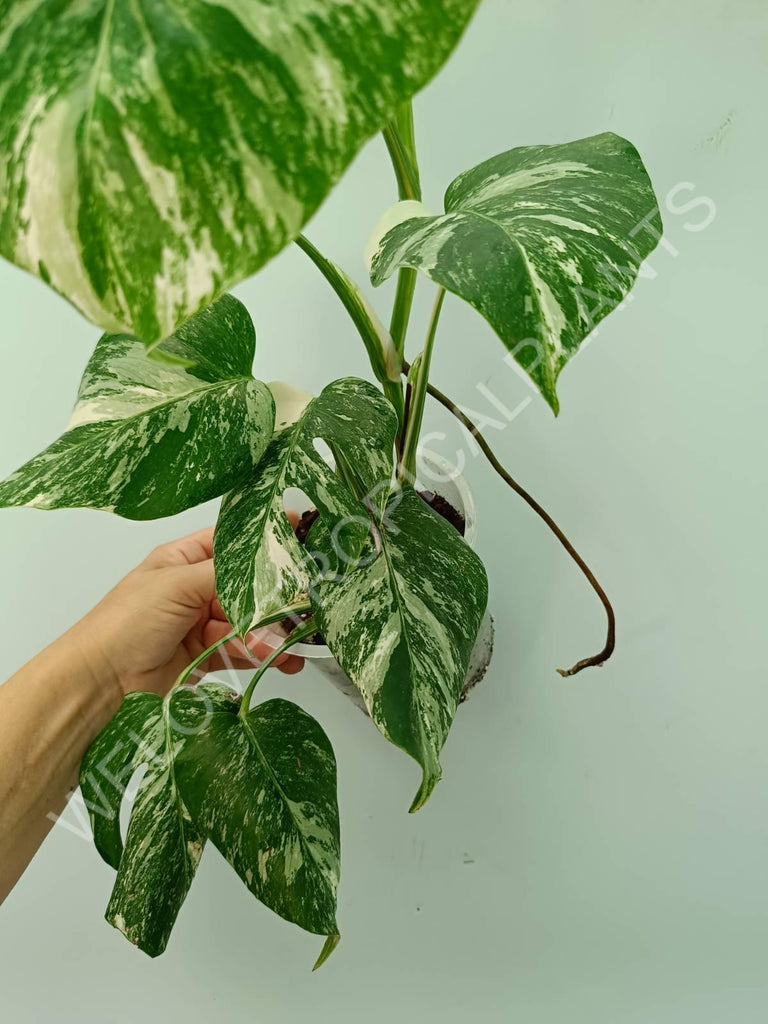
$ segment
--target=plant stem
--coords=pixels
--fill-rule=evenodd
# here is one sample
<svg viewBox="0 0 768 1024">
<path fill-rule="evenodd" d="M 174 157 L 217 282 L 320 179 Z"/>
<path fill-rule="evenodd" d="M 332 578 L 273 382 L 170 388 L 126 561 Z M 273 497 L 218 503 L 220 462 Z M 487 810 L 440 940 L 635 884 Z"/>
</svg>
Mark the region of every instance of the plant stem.
<svg viewBox="0 0 768 1024">
<path fill-rule="evenodd" d="M 412 105 L 408 102 L 400 107 L 395 118 L 387 124 L 383 133 L 394 169 L 398 187 L 399 200 L 421 200 L 421 191 L 418 162 L 416 153 Z M 399 270 L 397 288 L 390 327 L 390 333 L 397 350 L 403 355 L 405 338 L 417 276 L 415 269 L 404 267 Z"/>
<path fill-rule="evenodd" d="M 402 425 L 403 409 L 403 397 L 400 379 L 400 356 L 391 338 L 365 299 L 361 291 L 337 265 L 327 258 L 302 234 L 295 241 L 301 250 L 309 257 L 331 286 L 349 314 L 365 345 L 374 374 L 382 385 L 385 394 L 394 407 Z"/>
<path fill-rule="evenodd" d="M 389 122 L 383 131 L 384 137 L 394 169 L 398 187 L 399 200 L 421 200 L 420 176 L 416 151 L 412 105 L 410 101 L 401 105 L 394 119 Z M 390 323 L 390 335 L 398 355 L 403 358 L 406 338 L 418 273 L 412 268 L 404 267 L 398 270 L 396 291 Z M 403 436 L 402 431 L 398 439 L 398 455 L 402 454 Z"/>
<path fill-rule="evenodd" d="M 214 643 L 191 662 L 182 672 L 173 685 L 171 692 L 186 683 L 196 670 L 218 650 L 230 642 L 238 638 L 238 632 L 234 630 Z M 249 632 L 294 615 L 300 615 L 311 611 L 311 605 L 307 600 L 286 606 L 260 620 Z"/>
<path fill-rule="evenodd" d="M 247 715 L 254 689 L 264 674 L 280 656 L 297 643 L 317 632 L 317 626 L 312 618 L 305 623 L 296 627 L 287 638 L 285 642 L 275 649 L 259 667 L 249 684 L 243 696 L 239 712 L 240 717 Z"/>
<path fill-rule="evenodd" d="M 399 107 L 394 120 L 409 158 L 418 193 L 417 198 L 421 197 L 418 162 L 416 153 L 414 121 L 412 101 L 408 100 Z"/>
<path fill-rule="evenodd" d="M 413 130 L 411 121 L 411 138 L 407 141 L 402 137 L 399 120 L 395 118 L 387 123 L 382 131 L 397 179 L 399 199 L 421 200 L 421 191 L 418 167 L 415 160 L 415 150 L 409 150 L 413 144 L 412 137 Z"/>
<path fill-rule="evenodd" d="M 410 317 L 417 278 L 417 272 L 411 268 L 405 268 L 399 269 L 395 297 L 390 324 L 390 336 L 397 352 L 401 358 L 404 354 L 407 328 Z"/>
<path fill-rule="evenodd" d="M 412 383 L 408 417 L 405 429 L 402 456 L 398 470 L 398 478 L 401 483 L 414 483 L 416 474 L 416 457 L 422 424 L 427 391 L 432 353 L 441 311 L 445 295 L 445 289 L 440 287 L 437 292 L 432 312 L 427 336 L 415 379 Z"/>
<path fill-rule="evenodd" d="M 548 526 L 580 569 L 598 596 L 606 612 L 608 623 L 607 636 L 605 646 L 598 654 L 582 659 L 568 669 L 557 669 L 558 673 L 565 677 L 572 676 L 588 667 L 602 665 L 610 658 L 615 648 L 615 614 L 609 599 L 593 573 L 560 528 L 546 511 L 507 471 L 499 461 L 477 426 L 457 407 L 455 403 L 430 383 L 427 392 L 457 418 L 475 438 L 479 446 L 495 471 L 533 510 Z M 408 372 L 408 364 L 404 361 L 404 372 Z"/>
<path fill-rule="evenodd" d="M 232 631 L 224 637 L 217 641 L 197 657 L 183 670 L 173 685 L 172 690 L 174 690 L 185 684 L 199 666 L 209 659 L 215 652 L 228 643 L 236 639 L 238 635 L 236 631 Z"/>
</svg>

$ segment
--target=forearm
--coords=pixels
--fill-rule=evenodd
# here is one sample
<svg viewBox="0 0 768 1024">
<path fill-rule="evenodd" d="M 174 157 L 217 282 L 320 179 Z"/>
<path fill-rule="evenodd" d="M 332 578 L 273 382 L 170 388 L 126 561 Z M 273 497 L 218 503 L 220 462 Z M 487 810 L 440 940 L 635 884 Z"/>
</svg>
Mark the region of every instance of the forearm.
<svg viewBox="0 0 768 1024">
<path fill-rule="evenodd" d="M 0 688 L 0 903 L 6 897 L 36 852 L 77 783 L 79 765 L 89 745 L 114 714 L 119 706 L 121 695 L 118 683 L 100 673 L 89 662 L 84 638 L 76 628 L 45 650 Z"/>
</svg>

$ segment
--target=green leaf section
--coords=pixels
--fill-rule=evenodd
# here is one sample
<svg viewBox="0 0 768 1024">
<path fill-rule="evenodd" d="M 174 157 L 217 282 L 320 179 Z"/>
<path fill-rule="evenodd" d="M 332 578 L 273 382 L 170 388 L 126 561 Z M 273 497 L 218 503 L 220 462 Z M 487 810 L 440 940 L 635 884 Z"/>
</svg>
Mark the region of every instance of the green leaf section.
<svg viewBox="0 0 768 1024">
<path fill-rule="evenodd" d="M 0 5 L 0 164 L 5 169 L 0 198 L 0 253 L 42 278 L 106 331 L 131 333 L 150 343 L 166 338 L 184 320 L 263 265 L 298 234 L 365 141 L 377 131 L 398 106 L 426 84 L 448 57 L 477 5 L 477 0 L 281 0 L 280 4 L 258 0 L 157 0 L 142 4 L 122 0 L 31 0 Z"/>
<path fill-rule="evenodd" d="M 255 349 L 254 327 L 244 306 L 231 296 L 225 296 L 185 324 L 153 353 L 164 358 L 149 358 L 142 342 L 127 336 L 104 336 L 98 343 L 84 373 L 69 431 L 0 484 L 0 507 L 27 506 L 44 509 L 83 507 L 112 511 L 127 518 L 141 520 L 169 516 L 229 491 L 248 475 L 264 453 L 273 432 L 275 409 L 271 391 L 251 375 Z"/>
<path fill-rule="evenodd" d="M 81 769 L 81 786 L 91 816 L 96 844 L 101 856 L 118 871 L 106 918 L 151 957 L 162 953 L 192 881 L 206 838 L 216 845 L 257 898 L 275 912 L 312 933 L 329 936 L 326 954 L 339 939 L 335 915 L 340 856 L 335 760 L 329 741 L 318 724 L 298 707 L 284 700 L 272 700 L 241 716 L 239 696 L 221 685 L 210 684 L 175 691 L 167 700 L 140 692 L 126 697 L 118 713 L 89 749 Z M 147 767 L 133 807 L 124 850 L 120 838 L 119 813 L 126 786 L 138 767 Z"/>
<path fill-rule="evenodd" d="M 177 916 L 190 887 L 203 849 L 204 837 L 190 818 L 176 783 L 174 764 L 178 743 L 168 703 L 152 693 L 133 693 L 126 697 L 117 715 L 91 746 L 81 766 L 81 788 L 88 807 L 98 852 L 118 873 L 106 914 L 107 920 L 152 958 L 164 952 Z M 120 838 L 119 813 L 124 791 L 137 768 L 147 766 L 133 806 L 124 849 Z"/>
<path fill-rule="evenodd" d="M 275 698 L 240 716 L 231 709 L 215 708 L 204 728 L 187 742 L 177 761 L 179 784 L 192 816 L 254 894 L 263 903 L 284 918 L 313 933 L 330 936 L 339 934 L 335 914 L 340 862 L 339 822 L 336 795 L 336 764 L 331 744 L 318 723 L 293 703 Z"/>
<path fill-rule="evenodd" d="M 423 768 L 423 781 L 410 810 L 416 810 L 425 803 L 441 776 L 439 755 L 457 710 L 469 660 L 487 602 L 487 577 L 481 561 L 454 528 L 432 510 L 412 488 L 407 488 L 390 496 L 377 537 L 378 556 L 340 579 L 321 581 L 312 596 L 313 611 L 330 650 L 360 691 L 373 720 L 386 738 L 412 756 Z"/>
<path fill-rule="evenodd" d="M 651 183 L 637 151 L 628 141 L 609 132 L 562 145 L 515 148 L 492 158 L 454 179 L 445 195 L 445 215 L 433 216 L 421 204 L 407 200 L 386 215 L 370 243 L 368 255 L 372 282 L 378 286 L 400 266 L 413 267 L 469 303 L 484 316 L 557 414 L 556 381 L 561 371 L 596 324 L 620 303 L 635 282 L 640 264 L 654 248 L 662 234 L 661 220 Z"/>
<path fill-rule="evenodd" d="M 331 469 L 318 452 L 315 442 L 320 438 L 354 470 L 356 492 L 368 498 L 370 507 L 379 516 L 388 494 L 393 464 L 393 449 L 398 419 L 392 406 L 372 384 L 355 378 L 344 378 L 330 384 L 308 405 L 294 425 L 276 433 L 258 467 L 247 481 L 224 498 L 217 526 L 214 544 L 218 596 L 233 627 L 244 634 L 259 620 L 294 601 L 299 594 L 307 591 L 318 570 L 311 553 L 298 542 L 285 514 L 284 495 L 288 487 L 299 487 L 317 505 L 332 542 L 324 546 L 325 568 L 334 572 L 355 564 L 369 532 L 369 514 L 343 480 Z"/>
</svg>

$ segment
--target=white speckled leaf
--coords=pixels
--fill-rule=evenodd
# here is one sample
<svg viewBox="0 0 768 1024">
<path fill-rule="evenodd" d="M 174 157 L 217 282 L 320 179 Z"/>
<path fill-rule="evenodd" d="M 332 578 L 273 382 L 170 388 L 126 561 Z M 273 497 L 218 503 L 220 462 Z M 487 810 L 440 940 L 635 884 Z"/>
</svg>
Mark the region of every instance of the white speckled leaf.
<svg viewBox="0 0 768 1024">
<path fill-rule="evenodd" d="M 152 693 L 132 693 L 125 698 L 117 715 L 91 746 L 81 766 L 80 784 L 93 824 L 96 846 L 103 858 L 117 869 L 117 876 L 106 914 L 107 920 L 150 957 L 163 953 L 179 911 L 192 882 L 205 840 L 190 818 L 178 790 L 175 775 L 175 759 L 189 737 L 177 705 L 178 693 L 170 704 Z M 146 770 L 133 806 L 124 849 L 120 838 L 119 812 L 126 787 L 137 768 L 146 765 Z M 234 694 L 221 688 L 202 687 L 197 699 L 211 714 L 214 707 L 231 707 Z"/>
<path fill-rule="evenodd" d="M 253 325 L 245 308 L 232 296 L 225 296 L 182 326 L 149 357 L 143 343 L 126 336 L 104 336 L 98 343 L 84 374 L 70 428 L 60 439 L 0 483 L 0 507 L 26 506 L 44 509 L 83 507 L 107 510 L 132 519 L 150 519 L 172 515 L 224 493 L 248 476 L 266 449 L 274 426 L 274 402 L 268 387 L 251 376 L 255 345 Z"/>
<path fill-rule="evenodd" d="M 640 264 L 654 248 L 662 232 L 661 219 L 649 177 L 635 148 L 621 137 L 606 133 L 562 145 L 521 147 L 496 156 L 455 178 L 445 194 L 445 215 L 435 216 L 409 201 L 385 215 L 368 248 L 372 282 L 379 285 L 399 266 L 412 266 L 467 301 L 485 317 L 520 365 L 525 369 L 556 413 L 559 407 L 555 384 L 560 372 L 598 322 L 620 303 L 636 279 Z"/>
<path fill-rule="evenodd" d="M 251 478 L 224 498 L 217 526 L 214 544 L 218 598 L 235 629 L 245 634 L 257 621 L 290 603 L 308 588 L 318 569 L 310 553 L 297 540 L 284 512 L 284 493 L 288 487 L 300 488 L 314 501 L 334 539 L 327 553 L 336 556 L 329 568 L 338 569 L 337 559 L 347 565 L 355 561 L 369 533 L 368 514 L 354 495 L 317 452 L 314 442 L 318 437 L 342 453 L 357 475 L 360 494 L 371 496 L 371 508 L 382 511 L 392 474 L 394 440 L 397 429 L 397 416 L 388 400 L 369 382 L 346 377 L 329 385 L 307 407 L 294 425 L 276 434 Z"/>
<path fill-rule="evenodd" d="M 193 690 L 178 695 L 185 704 L 183 718 L 190 724 L 197 713 L 206 724 L 187 740 L 176 762 L 176 774 L 183 799 L 199 829 L 213 842 L 251 891 L 264 904 L 284 918 L 315 934 L 337 936 L 336 897 L 340 866 L 339 820 L 336 793 L 336 764 L 331 744 L 318 723 L 293 703 L 279 699 L 270 700 L 240 717 L 237 705 L 217 701 L 211 710 L 197 704 Z"/>
<path fill-rule="evenodd" d="M 487 578 L 482 563 L 453 527 L 430 508 L 412 488 L 391 495 L 380 532 L 381 550 L 373 562 L 335 581 L 322 581 L 312 597 L 314 613 L 331 652 L 361 692 L 372 718 L 385 737 L 412 756 L 423 768 L 423 782 L 410 809 L 415 810 L 425 803 L 441 776 L 439 755 L 455 715 L 472 650 L 487 602 Z"/>
<path fill-rule="evenodd" d="M 297 235 L 363 144 L 405 100 L 426 84 L 447 58 L 476 7 L 475 0 L 155 0 L 30 0 L 0 5 L 0 253 L 44 279 L 102 328 L 156 342 L 232 285 L 253 273 Z"/>
</svg>

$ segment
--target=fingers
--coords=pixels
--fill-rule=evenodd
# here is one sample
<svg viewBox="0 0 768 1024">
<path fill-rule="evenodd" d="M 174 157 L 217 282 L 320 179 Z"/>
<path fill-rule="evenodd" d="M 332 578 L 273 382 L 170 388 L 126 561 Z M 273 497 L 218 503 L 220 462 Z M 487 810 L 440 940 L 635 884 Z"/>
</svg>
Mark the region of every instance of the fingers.
<svg viewBox="0 0 768 1024">
<path fill-rule="evenodd" d="M 142 564 L 144 568 L 156 569 L 167 567 L 189 565 L 212 559 L 213 555 L 213 542 L 215 527 L 209 527 L 187 536 L 162 545 L 153 550 Z"/>
<path fill-rule="evenodd" d="M 213 546 L 215 527 L 211 526 L 186 536 L 161 545 L 153 550 L 141 565 L 146 568 L 161 568 L 195 563 L 213 558 Z M 294 509 L 288 509 L 285 513 L 294 530 L 300 521 L 300 516 Z"/>
<path fill-rule="evenodd" d="M 238 639 L 232 640 L 217 652 L 205 666 L 208 671 L 219 669 L 241 669 L 257 667 L 265 661 L 272 652 L 273 648 L 250 635 L 246 646 Z M 203 632 L 203 642 L 206 648 L 224 638 L 232 630 L 227 622 L 212 618 L 206 625 Z M 273 664 L 286 674 L 295 674 L 303 668 L 304 660 L 294 655 L 283 654 Z"/>
<path fill-rule="evenodd" d="M 207 610 L 215 599 L 216 593 L 216 585 L 213 559 L 167 569 L 162 575 L 162 581 L 168 595 L 175 603 L 191 609 Z"/>
</svg>

